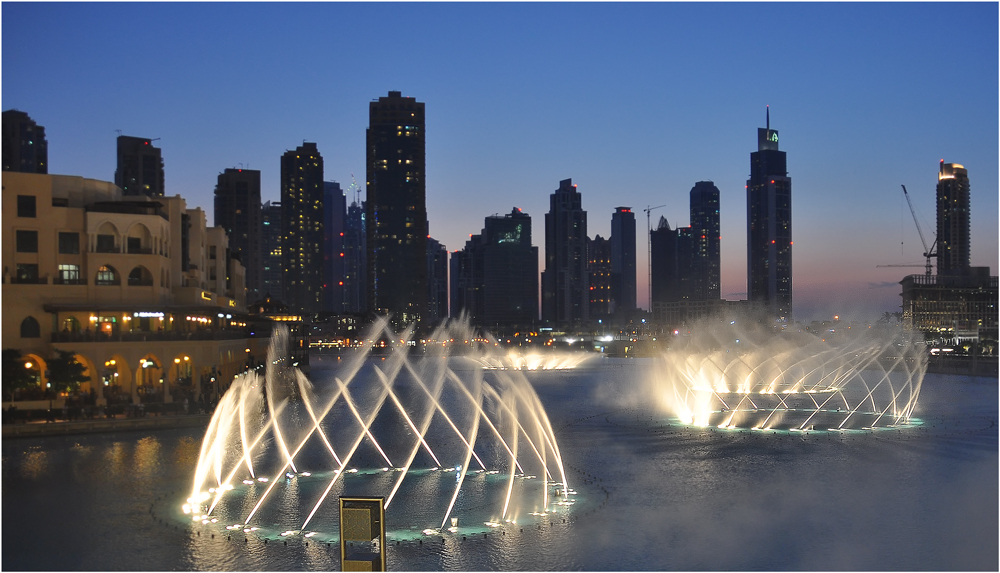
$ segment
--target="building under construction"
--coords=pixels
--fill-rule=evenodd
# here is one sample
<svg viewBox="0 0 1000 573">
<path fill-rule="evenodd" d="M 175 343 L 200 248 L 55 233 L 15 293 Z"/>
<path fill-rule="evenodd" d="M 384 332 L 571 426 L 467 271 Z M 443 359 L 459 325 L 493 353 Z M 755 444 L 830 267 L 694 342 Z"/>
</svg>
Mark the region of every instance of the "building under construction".
<svg viewBox="0 0 1000 573">
<path fill-rule="evenodd" d="M 930 345 L 939 351 L 960 354 L 997 356 L 998 331 L 998 277 L 990 275 L 990 267 L 971 267 L 970 262 L 970 235 L 969 228 L 970 186 L 966 169 L 960 164 L 947 164 L 942 161 L 939 170 L 937 190 L 937 237 L 929 250 L 924 243 L 928 264 L 928 272 L 923 275 L 909 275 L 902 280 L 902 313 L 904 328 L 922 332 Z M 937 257 L 938 275 L 930 274 L 930 257 Z"/>
<path fill-rule="evenodd" d="M 989 275 L 989 267 L 970 267 L 968 273 L 960 275 L 909 275 L 902 280 L 903 318 L 905 328 L 923 332 L 926 340 L 934 346 L 947 347 L 965 354 L 996 355 L 998 334 L 998 277 Z"/>
</svg>

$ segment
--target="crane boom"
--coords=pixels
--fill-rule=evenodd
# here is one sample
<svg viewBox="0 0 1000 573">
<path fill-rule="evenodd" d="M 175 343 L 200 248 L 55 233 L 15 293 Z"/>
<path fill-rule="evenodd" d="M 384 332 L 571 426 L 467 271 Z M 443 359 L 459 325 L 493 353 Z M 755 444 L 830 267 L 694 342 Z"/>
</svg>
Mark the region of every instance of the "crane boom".
<svg viewBox="0 0 1000 573">
<path fill-rule="evenodd" d="M 930 276 L 932 273 L 932 267 L 931 258 L 937 255 L 933 252 L 937 242 L 937 238 L 936 237 L 929 249 L 921 228 L 910 197 L 904 185 L 901 186 L 908 205 L 924 249 L 925 265 L 925 269 L 926 275 Z"/>
<path fill-rule="evenodd" d="M 927 252 L 929 252 L 928 246 L 919 223 L 910 197 L 904 185 L 901 186 L 915 224 L 925 252 L 925 257 Z"/>
</svg>

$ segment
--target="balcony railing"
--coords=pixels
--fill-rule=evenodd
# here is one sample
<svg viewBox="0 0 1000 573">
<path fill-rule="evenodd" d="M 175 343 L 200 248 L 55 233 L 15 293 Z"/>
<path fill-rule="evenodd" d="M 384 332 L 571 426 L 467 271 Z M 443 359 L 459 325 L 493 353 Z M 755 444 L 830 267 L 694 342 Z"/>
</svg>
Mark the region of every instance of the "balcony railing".
<svg viewBox="0 0 1000 573">
<path fill-rule="evenodd" d="M 84 285 L 88 284 L 86 278 L 65 278 L 56 276 L 53 280 L 53 284 L 64 285 Z"/>
<path fill-rule="evenodd" d="M 142 248 L 129 248 L 128 251 L 129 254 L 154 254 L 153 248 L 140 247 Z"/>
<path fill-rule="evenodd" d="M 94 252 L 99 253 L 119 253 L 120 249 L 117 247 L 113 247 L 97 245 L 94 250 Z"/>
<path fill-rule="evenodd" d="M 48 284 L 48 279 L 43 277 L 44 278 L 34 277 L 23 277 L 11 276 L 11 284 Z"/>
<path fill-rule="evenodd" d="M 128 332 L 110 333 L 85 331 L 75 332 L 64 331 L 51 333 L 51 341 L 55 343 L 96 342 L 117 342 L 180 341 L 219 340 L 231 340 L 252 338 L 248 332 L 242 330 L 192 331 L 172 331 L 151 332 L 133 331 Z"/>
<path fill-rule="evenodd" d="M 128 278 L 128 286 L 153 286 L 153 283 L 152 279 L 136 279 Z"/>
</svg>

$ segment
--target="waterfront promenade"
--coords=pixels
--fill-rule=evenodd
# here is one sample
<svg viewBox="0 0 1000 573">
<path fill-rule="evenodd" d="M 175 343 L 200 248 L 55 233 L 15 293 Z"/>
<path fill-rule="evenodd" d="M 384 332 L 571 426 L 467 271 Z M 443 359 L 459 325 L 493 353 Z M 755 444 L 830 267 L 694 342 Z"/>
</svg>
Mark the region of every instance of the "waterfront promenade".
<svg viewBox="0 0 1000 573">
<path fill-rule="evenodd" d="M 160 429 L 168 429 L 207 426 L 211 414 L 178 414 L 137 417 L 129 417 L 123 414 L 110 417 L 67 421 L 59 420 L 54 422 L 32 421 L 25 423 L 8 423 L 2 425 L 2 438 L 6 440 L 12 438 L 104 433 Z"/>
</svg>

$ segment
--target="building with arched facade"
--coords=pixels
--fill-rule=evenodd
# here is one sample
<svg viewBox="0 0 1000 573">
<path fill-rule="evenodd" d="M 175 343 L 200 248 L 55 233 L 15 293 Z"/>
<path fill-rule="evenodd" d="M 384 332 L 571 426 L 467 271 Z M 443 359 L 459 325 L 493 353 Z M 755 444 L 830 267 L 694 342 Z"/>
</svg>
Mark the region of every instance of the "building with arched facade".
<svg viewBox="0 0 1000 573">
<path fill-rule="evenodd" d="M 258 333 L 247 315 L 243 265 L 229 254 L 228 241 L 223 228 L 207 227 L 205 213 L 199 208 L 189 208 L 181 197 L 125 197 L 113 183 L 72 176 L 5 172 L 2 183 L 3 349 L 14 348 L 31 362 L 42 390 L 47 386 L 46 361 L 58 350 L 73 352 L 91 380 L 82 387 L 102 404 L 109 399 L 169 402 L 181 395 L 211 399 L 240 371 L 265 359 L 269 331 Z"/>
</svg>

